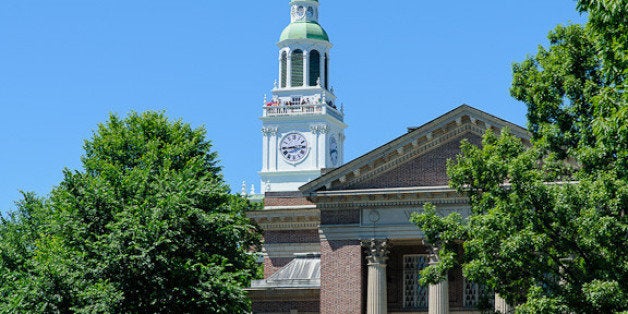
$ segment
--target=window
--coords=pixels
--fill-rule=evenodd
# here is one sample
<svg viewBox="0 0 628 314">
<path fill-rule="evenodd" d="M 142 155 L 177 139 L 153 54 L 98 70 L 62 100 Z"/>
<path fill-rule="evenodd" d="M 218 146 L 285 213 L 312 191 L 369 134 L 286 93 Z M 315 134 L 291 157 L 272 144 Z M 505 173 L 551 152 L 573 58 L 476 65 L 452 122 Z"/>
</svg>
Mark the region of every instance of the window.
<svg viewBox="0 0 628 314">
<path fill-rule="evenodd" d="M 320 78 L 320 54 L 317 50 L 313 50 L 310 52 L 309 61 L 309 86 L 316 86 L 317 82 Z"/>
<path fill-rule="evenodd" d="M 283 51 L 281 55 L 281 78 L 280 87 L 283 88 L 287 87 L 287 52 L 285 51 Z"/>
<path fill-rule="evenodd" d="M 486 288 L 485 286 L 470 281 L 465 278 L 463 282 L 464 287 L 463 292 L 463 306 L 466 308 L 490 308 L 494 307 L 494 293 Z"/>
<path fill-rule="evenodd" d="M 406 309 L 426 309 L 428 306 L 428 287 L 419 285 L 420 271 L 429 265 L 429 255 L 404 255 L 403 258 L 404 263 L 403 276 L 403 288 L 404 292 L 403 297 L 403 307 Z"/>
<path fill-rule="evenodd" d="M 303 72 L 304 68 L 303 63 L 303 51 L 297 49 L 292 52 L 291 63 L 292 67 L 291 68 L 291 86 L 294 87 L 303 86 Z"/>
</svg>

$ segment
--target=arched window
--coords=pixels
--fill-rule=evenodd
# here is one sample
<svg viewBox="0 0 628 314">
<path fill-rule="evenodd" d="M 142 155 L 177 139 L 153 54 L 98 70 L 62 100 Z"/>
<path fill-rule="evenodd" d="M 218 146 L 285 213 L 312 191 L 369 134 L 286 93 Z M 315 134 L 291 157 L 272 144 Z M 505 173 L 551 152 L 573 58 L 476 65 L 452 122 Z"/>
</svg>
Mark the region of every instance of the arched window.
<svg viewBox="0 0 628 314">
<path fill-rule="evenodd" d="M 283 51 L 281 55 L 281 76 L 280 80 L 281 80 L 280 84 L 281 88 L 283 88 L 287 87 L 287 52 L 285 51 Z"/>
<path fill-rule="evenodd" d="M 291 86 L 294 87 L 303 86 L 303 51 L 297 49 L 292 52 L 291 61 Z"/>
<path fill-rule="evenodd" d="M 317 50 L 313 50 L 310 52 L 309 61 L 309 86 L 316 86 L 318 81 L 320 77 L 320 54 Z"/>
<path fill-rule="evenodd" d="M 329 73 L 328 60 L 329 58 L 327 52 L 325 55 L 324 65 L 325 77 L 324 81 L 325 89 L 329 90 Z"/>
</svg>

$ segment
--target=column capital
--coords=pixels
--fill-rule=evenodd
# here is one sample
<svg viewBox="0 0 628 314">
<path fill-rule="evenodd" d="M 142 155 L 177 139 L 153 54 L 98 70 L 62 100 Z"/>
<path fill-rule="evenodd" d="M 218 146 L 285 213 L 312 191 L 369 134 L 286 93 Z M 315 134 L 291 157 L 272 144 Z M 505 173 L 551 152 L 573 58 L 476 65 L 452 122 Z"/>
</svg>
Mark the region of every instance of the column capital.
<svg viewBox="0 0 628 314">
<path fill-rule="evenodd" d="M 429 265 L 433 265 L 437 264 L 440 260 L 439 253 L 440 249 L 440 245 L 438 243 L 436 244 L 431 243 L 424 239 L 422 241 L 424 245 L 429 247 L 430 252 L 429 257 Z"/>
<path fill-rule="evenodd" d="M 367 260 L 369 265 L 381 264 L 385 265 L 388 258 L 389 248 L 389 239 L 373 239 L 367 240 L 362 242 L 362 245 L 366 248 L 367 254 Z"/>
</svg>

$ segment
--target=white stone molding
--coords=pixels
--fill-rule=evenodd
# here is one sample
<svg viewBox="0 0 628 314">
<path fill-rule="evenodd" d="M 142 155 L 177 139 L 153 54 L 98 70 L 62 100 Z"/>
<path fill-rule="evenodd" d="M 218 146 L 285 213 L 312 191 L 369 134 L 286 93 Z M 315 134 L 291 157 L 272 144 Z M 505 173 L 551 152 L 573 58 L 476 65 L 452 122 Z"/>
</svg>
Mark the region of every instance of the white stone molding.
<svg viewBox="0 0 628 314">
<path fill-rule="evenodd" d="M 262 132 L 264 136 L 273 136 L 277 135 L 278 129 L 278 127 L 274 126 L 269 126 L 265 127 L 262 127 L 261 132 Z"/>
<path fill-rule="evenodd" d="M 289 206 L 285 207 L 274 207 L 282 209 L 270 209 L 266 208 L 261 211 L 252 211 L 247 213 L 247 217 L 254 220 L 264 231 L 275 230 L 307 230 L 318 229 L 320 222 L 320 211 L 313 205 L 294 207 Z"/>
<path fill-rule="evenodd" d="M 314 134 L 324 134 L 328 133 L 329 129 L 329 127 L 325 124 L 313 124 L 311 125 L 310 126 L 310 131 Z"/>
</svg>

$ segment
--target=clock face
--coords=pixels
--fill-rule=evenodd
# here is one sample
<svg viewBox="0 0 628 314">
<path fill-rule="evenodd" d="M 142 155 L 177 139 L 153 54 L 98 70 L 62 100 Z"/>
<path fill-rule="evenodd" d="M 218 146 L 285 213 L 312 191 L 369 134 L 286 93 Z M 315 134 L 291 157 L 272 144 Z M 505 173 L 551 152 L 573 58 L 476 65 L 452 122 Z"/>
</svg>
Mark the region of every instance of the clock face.
<svg viewBox="0 0 628 314">
<path fill-rule="evenodd" d="M 329 148 L 329 154 L 332 165 L 336 166 L 338 163 L 339 158 L 338 145 L 336 137 L 332 135 L 330 139 Z"/>
<path fill-rule="evenodd" d="M 297 9 L 297 13 L 296 11 L 297 17 L 302 18 L 305 14 L 305 8 L 303 6 L 299 6 Z"/>
<path fill-rule="evenodd" d="M 290 133 L 283 137 L 280 143 L 280 151 L 282 155 L 287 161 L 292 162 L 297 162 L 302 160 L 307 154 L 308 150 L 308 146 L 307 141 L 303 135 L 295 132 L 296 133 Z"/>
<path fill-rule="evenodd" d="M 305 10 L 304 6 L 295 6 L 297 5 L 293 6 L 291 10 L 291 14 L 294 19 L 301 20 L 305 15 Z"/>
</svg>

